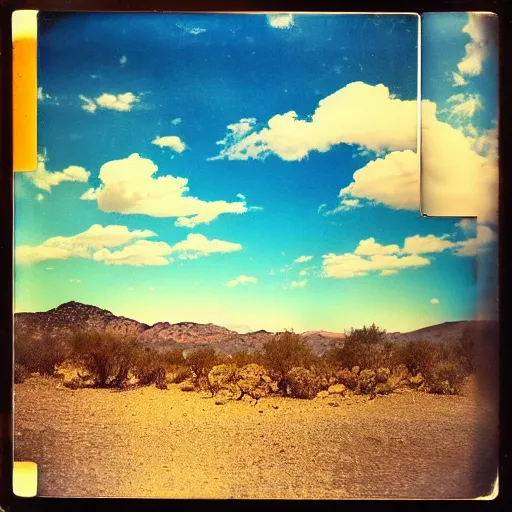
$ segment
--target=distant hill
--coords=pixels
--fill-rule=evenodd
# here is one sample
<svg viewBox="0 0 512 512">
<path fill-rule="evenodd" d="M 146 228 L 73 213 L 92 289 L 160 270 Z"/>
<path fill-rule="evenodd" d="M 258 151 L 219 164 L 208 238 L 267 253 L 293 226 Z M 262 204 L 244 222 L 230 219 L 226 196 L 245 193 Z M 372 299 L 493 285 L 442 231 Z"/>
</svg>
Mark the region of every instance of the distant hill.
<svg viewBox="0 0 512 512">
<path fill-rule="evenodd" d="M 191 322 L 181 322 L 173 324 L 166 322 L 158 322 L 151 326 L 126 317 L 117 316 L 109 311 L 93 306 L 71 301 L 45 312 L 31 313 L 15 313 L 14 318 L 14 331 L 16 336 L 25 333 L 39 335 L 43 334 L 55 336 L 68 335 L 75 329 L 91 329 L 117 333 L 121 335 L 133 337 L 146 346 L 158 349 L 177 348 L 187 349 L 205 346 L 212 347 L 224 353 L 229 353 L 243 350 L 252 351 L 261 349 L 264 343 L 277 333 L 263 330 L 242 334 L 214 324 L 202 324 Z M 422 340 L 441 341 L 449 342 L 458 340 L 464 329 L 478 322 L 461 321 L 444 323 L 405 333 L 389 333 L 387 338 L 395 342 L 402 342 Z M 319 330 L 302 333 L 316 354 L 320 354 L 335 346 L 343 346 L 344 334 Z"/>
</svg>

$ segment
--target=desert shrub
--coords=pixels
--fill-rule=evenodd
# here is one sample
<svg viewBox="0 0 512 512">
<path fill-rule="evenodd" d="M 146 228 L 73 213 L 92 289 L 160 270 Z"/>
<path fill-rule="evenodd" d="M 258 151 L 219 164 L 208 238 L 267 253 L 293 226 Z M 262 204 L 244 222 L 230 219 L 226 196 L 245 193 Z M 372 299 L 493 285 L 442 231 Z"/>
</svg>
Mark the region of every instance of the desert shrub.
<svg viewBox="0 0 512 512">
<path fill-rule="evenodd" d="M 182 350 L 178 349 L 171 349 L 160 352 L 160 356 L 162 364 L 167 368 L 170 368 L 178 366 L 183 366 L 186 364 L 184 355 Z"/>
<path fill-rule="evenodd" d="M 193 381 L 190 379 L 184 380 L 180 387 L 180 390 L 184 392 L 191 392 L 195 390 L 195 387 Z"/>
<path fill-rule="evenodd" d="M 292 368 L 297 367 L 309 368 L 314 360 L 314 357 L 310 347 L 305 339 L 300 335 L 290 331 L 285 332 L 274 336 L 263 345 L 263 364 L 277 381 L 280 389 L 285 392 L 286 390 L 286 375 Z"/>
<path fill-rule="evenodd" d="M 136 343 L 132 340 L 123 338 L 113 333 L 96 331 L 81 331 L 74 334 L 72 338 L 72 344 L 73 352 L 72 357 L 74 362 L 86 369 L 93 379 L 95 387 L 122 387 L 127 383 L 129 371 L 136 366 L 138 353 Z"/>
<path fill-rule="evenodd" d="M 262 364 L 262 354 L 259 352 L 239 351 L 232 354 L 231 355 L 230 361 L 238 367 L 242 367 L 251 364 Z"/>
<path fill-rule="evenodd" d="M 457 360 L 463 368 L 466 373 L 469 374 L 475 371 L 475 345 L 478 334 L 473 328 L 465 328 L 458 342 L 454 344 L 452 352 L 453 354 L 453 358 Z"/>
<path fill-rule="evenodd" d="M 134 365 L 133 372 L 138 381 L 139 384 L 145 386 L 155 384 L 156 387 L 160 389 L 166 389 L 166 377 L 165 364 L 161 353 L 151 349 L 146 348 L 135 351 L 134 356 Z"/>
<path fill-rule="evenodd" d="M 377 383 L 376 378 L 376 372 L 371 369 L 364 369 L 359 373 L 358 378 L 358 382 L 356 392 L 363 394 L 371 394 L 374 390 L 376 383 Z"/>
<path fill-rule="evenodd" d="M 425 374 L 428 369 L 433 365 L 434 361 L 440 359 L 440 353 L 439 346 L 432 342 L 420 340 L 418 341 L 412 341 L 402 344 L 396 346 L 394 352 L 394 361 L 395 365 L 403 364 L 412 375 L 419 373 Z"/>
<path fill-rule="evenodd" d="M 28 376 L 28 371 L 23 365 L 16 363 L 14 365 L 14 384 L 19 384 L 24 382 Z"/>
<path fill-rule="evenodd" d="M 218 358 L 214 349 L 209 347 L 195 350 L 188 355 L 186 359 L 186 362 L 194 374 L 194 384 L 200 388 L 209 387 L 208 378 L 208 374 L 215 365 L 217 364 Z"/>
<path fill-rule="evenodd" d="M 171 383 L 180 384 L 186 380 L 191 378 L 192 376 L 190 367 L 182 365 L 184 366 L 177 366 L 171 369 L 171 377 L 169 380 Z"/>
<path fill-rule="evenodd" d="M 66 358 L 69 354 L 69 349 L 65 342 L 54 337 L 48 336 L 44 336 L 39 339 L 34 336 L 24 334 L 15 337 L 14 348 L 15 363 L 20 364 L 26 368 L 28 372 L 36 372 L 46 376 L 54 376 L 57 366 L 63 363 Z"/>
<path fill-rule="evenodd" d="M 357 374 L 352 373 L 351 371 L 345 368 L 336 373 L 335 377 L 337 382 L 344 385 L 348 389 L 352 391 L 356 389 L 357 383 Z"/>
<path fill-rule="evenodd" d="M 372 324 L 370 327 L 364 326 L 360 329 L 353 329 L 345 335 L 345 340 L 342 347 L 338 347 L 332 350 L 329 355 L 330 359 L 338 364 L 338 366 L 347 367 L 359 366 L 368 369 L 376 369 L 380 366 L 389 366 L 392 350 L 392 343 L 386 340 L 385 335 L 385 331 Z"/>
<path fill-rule="evenodd" d="M 208 379 L 212 393 L 216 393 L 222 389 L 231 389 L 235 383 L 236 377 L 237 369 L 236 365 L 232 364 L 221 364 L 213 367 L 208 374 Z"/>
<path fill-rule="evenodd" d="M 431 366 L 424 376 L 426 389 L 431 393 L 448 394 L 459 394 L 465 378 L 468 375 L 466 370 L 462 364 L 451 361 L 439 361 Z"/>
<path fill-rule="evenodd" d="M 235 378 L 237 387 L 241 393 L 239 397 L 241 399 L 243 395 L 247 395 L 257 400 L 258 399 L 271 393 L 275 393 L 279 390 L 276 384 L 269 375 L 267 370 L 264 366 L 252 363 L 237 369 Z"/>
<path fill-rule="evenodd" d="M 293 367 L 286 375 L 287 392 L 290 396 L 295 398 L 310 399 L 315 397 L 320 390 L 321 386 L 319 377 L 312 371 L 302 367 Z"/>
</svg>

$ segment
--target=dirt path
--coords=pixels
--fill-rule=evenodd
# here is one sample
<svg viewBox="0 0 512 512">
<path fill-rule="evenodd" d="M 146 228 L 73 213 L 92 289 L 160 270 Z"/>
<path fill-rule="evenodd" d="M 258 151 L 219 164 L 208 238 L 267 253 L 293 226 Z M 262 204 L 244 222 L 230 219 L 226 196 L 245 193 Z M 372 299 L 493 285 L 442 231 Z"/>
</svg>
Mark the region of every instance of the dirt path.
<svg viewBox="0 0 512 512">
<path fill-rule="evenodd" d="M 147 387 L 121 392 L 94 389 L 68 390 L 52 379 L 33 378 L 15 387 L 15 460 L 32 460 L 39 464 L 40 477 L 39 494 L 47 496 L 100 496 L 200 498 L 368 498 L 383 497 L 406 498 L 469 498 L 486 493 L 488 483 L 481 471 L 490 465 L 488 448 L 496 431 L 484 404 L 477 403 L 474 392 L 467 396 L 437 396 L 408 392 L 378 398 L 372 401 L 345 400 L 336 408 L 326 402 L 273 398 L 263 399 L 255 406 L 247 402 L 231 402 L 221 405 L 196 393 L 186 393 L 173 386 L 167 392 Z"/>
</svg>

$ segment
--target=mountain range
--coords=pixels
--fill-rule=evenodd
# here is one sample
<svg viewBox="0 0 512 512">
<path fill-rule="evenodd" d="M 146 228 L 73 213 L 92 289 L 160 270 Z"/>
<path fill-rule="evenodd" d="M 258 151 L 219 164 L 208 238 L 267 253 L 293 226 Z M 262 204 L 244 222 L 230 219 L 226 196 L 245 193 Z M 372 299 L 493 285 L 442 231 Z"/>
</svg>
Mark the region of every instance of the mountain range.
<svg viewBox="0 0 512 512">
<path fill-rule="evenodd" d="M 168 322 L 158 322 L 151 326 L 123 316 L 117 316 L 107 310 L 94 306 L 71 301 L 45 312 L 29 313 L 22 312 L 14 314 L 14 332 L 16 336 L 24 334 L 47 335 L 55 335 L 70 334 L 75 328 L 100 330 L 134 338 L 145 346 L 161 350 L 171 348 L 189 349 L 195 347 L 209 346 L 217 349 L 221 352 L 228 353 L 243 350 L 259 350 L 267 340 L 277 333 L 261 330 L 244 334 L 210 323 L 202 324 L 191 322 L 181 322 L 172 324 Z M 459 321 L 440 324 L 405 333 L 388 333 L 387 338 L 394 342 L 401 342 L 421 340 L 456 342 L 464 330 L 478 322 L 472 321 Z M 320 354 L 333 347 L 343 345 L 344 334 L 319 330 L 303 332 L 302 336 L 307 340 L 315 353 Z"/>
</svg>

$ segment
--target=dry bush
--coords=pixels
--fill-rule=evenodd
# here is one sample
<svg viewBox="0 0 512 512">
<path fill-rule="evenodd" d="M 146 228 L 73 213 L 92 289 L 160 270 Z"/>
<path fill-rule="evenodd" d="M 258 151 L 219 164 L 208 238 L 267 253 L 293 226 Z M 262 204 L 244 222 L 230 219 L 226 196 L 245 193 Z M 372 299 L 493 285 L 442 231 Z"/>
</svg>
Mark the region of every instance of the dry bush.
<svg viewBox="0 0 512 512">
<path fill-rule="evenodd" d="M 346 367 L 350 368 L 356 366 L 367 369 L 376 369 L 380 366 L 388 366 L 392 355 L 392 343 L 385 339 L 385 331 L 372 324 L 370 327 L 364 326 L 360 329 L 352 329 L 346 336 L 342 347 L 338 347 L 331 350 L 328 357 L 331 361 L 339 367 Z"/>
<path fill-rule="evenodd" d="M 13 374 L 14 380 L 14 384 L 19 384 L 24 382 L 28 377 L 29 373 L 23 365 L 16 363 L 14 365 L 14 370 Z"/>
<path fill-rule="evenodd" d="M 208 378 L 208 374 L 217 363 L 219 358 L 218 358 L 215 349 L 207 347 L 195 350 L 188 355 L 186 359 L 186 363 L 190 368 L 194 375 L 194 384 L 201 389 L 205 388 L 209 388 Z"/>
<path fill-rule="evenodd" d="M 428 391 L 432 393 L 445 394 L 460 394 L 462 385 L 468 374 L 466 368 L 460 363 L 452 361 L 439 361 L 434 363 L 425 374 L 425 385 Z"/>
<path fill-rule="evenodd" d="M 285 332 L 274 336 L 263 345 L 263 364 L 277 381 L 280 390 L 286 393 L 286 377 L 288 372 L 295 367 L 299 367 L 310 368 L 315 359 L 310 347 L 305 339 L 300 335 L 290 331 Z"/>
<path fill-rule="evenodd" d="M 262 354 L 256 351 L 252 352 L 247 351 L 241 351 L 235 352 L 231 355 L 230 362 L 234 364 L 238 367 L 242 367 L 251 364 L 262 364 Z"/>
<path fill-rule="evenodd" d="M 321 385 L 320 378 L 312 371 L 302 367 L 294 367 L 286 374 L 287 394 L 290 396 L 295 398 L 308 399 L 314 398 L 321 389 Z"/>
<path fill-rule="evenodd" d="M 147 348 L 136 350 L 134 354 L 134 363 L 133 372 L 138 381 L 139 384 L 145 386 L 155 384 L 156 387 L 160 389 L 167 389 L 166 380 L 165 362 L 162 354 L 154 350 Z"/>
<path fill-rule="evenodd" d="M 170 369 L 171 376 L 169 380 L 170 383 L 179 384 L 183 383 L 185 380 L 190 379 L 192 375 L 190 367 L 182 365 L 184 366 L 177 366 Z"/>
<path fill-rule="evenodd" d="M 97 331 L 81 331 L 74 334 L 72 338 L 72 346 L 73 350 L 72 357 L 74 363 L 81 366 L 91 375 L 95 387 L 122 387 L 126 385 L 129 372 L 136 366 L 137 346 L 133 340 L 123 338 L 112 333 Z"/>
<path fill-rule="evenodd" d="M 48 376 L 54 376 L 58 365 L 62 364 L 69 354 L 69 347 L 61 340 L 54 337 L 44 336 L 39 339 L 34 336 L 24 334 L 15 336 L 14 345 L 14 350 L 15 362 L 25 367 L 28 372 L 37 372 L 41 375 Z"/>
</svg>

